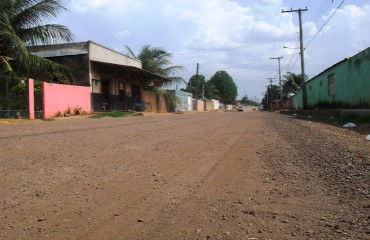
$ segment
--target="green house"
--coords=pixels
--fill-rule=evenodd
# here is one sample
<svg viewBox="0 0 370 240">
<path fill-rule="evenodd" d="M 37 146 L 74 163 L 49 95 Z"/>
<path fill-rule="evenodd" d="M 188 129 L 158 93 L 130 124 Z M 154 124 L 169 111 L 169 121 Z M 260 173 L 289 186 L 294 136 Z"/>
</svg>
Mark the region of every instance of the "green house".
<svg viewBox="0 0 370 240">
<path fill-rule="evenodd" d="M 333 65 L 308 81 L 306 83 L 307 109 L 321 108 L 331 109 L 340 108 L 370 108 L 370 47 L 351 57 L 345 59 Z M 300 90 L 296 97 L 296 103 L 299 110 L 303 108 L 302 90 Z"/>
</svg>

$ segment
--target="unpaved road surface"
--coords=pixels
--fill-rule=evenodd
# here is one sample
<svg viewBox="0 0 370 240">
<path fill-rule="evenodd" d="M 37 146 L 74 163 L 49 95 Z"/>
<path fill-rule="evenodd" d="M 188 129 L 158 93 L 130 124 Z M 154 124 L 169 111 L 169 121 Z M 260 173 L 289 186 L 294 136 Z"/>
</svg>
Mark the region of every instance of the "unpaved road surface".
<svg viewBox="0 0 370 240">
<path fill-rule="evenodd" d="M 276 239 L 349 239 L 358 240 L 370 238 L 370 203 L 369 186 L 370 180 L 369 143 L 365 141 L 366 135 L 345 129 L 272 113 L 254 112 L 210 113 L 176 114 L 129 118 L 85 119 L 0 125 L 0 239 L 239 239 L 259 240 Z"/>
</svg>

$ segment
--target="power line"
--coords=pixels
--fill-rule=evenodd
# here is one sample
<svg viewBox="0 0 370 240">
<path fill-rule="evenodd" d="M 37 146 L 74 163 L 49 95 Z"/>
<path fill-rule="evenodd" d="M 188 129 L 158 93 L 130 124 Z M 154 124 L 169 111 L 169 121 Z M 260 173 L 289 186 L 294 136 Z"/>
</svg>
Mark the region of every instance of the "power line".
<svg viewBox="0 0 370 240">
<path fill-rule="evenodd" d="M 202 53 L 206 53 L 221 52 L 236 50 L 237 49 L 250 47 L 260 45 L 266 44 L 272 42 L 278 41 L 296 34 L 297 33 L 292 33 L 294 34 L 289 34 L 273 39 L 262 42 L 247 44 L 249 45 L 243 45 L 236 47 L 223 49 L 215 50 L 206 50 L 193 52 L 185 53 L 179 53 L 173 52 L 170 54 L 175 55 L 194 55 Z"/>
<path fill-rule="evenodd" d="M 315 25 L 316 24 L 318 23 L 321 18 L 327 11 L 330 7 L 332 5 L 332 1 L 328 0 L 327 0 L 323 2 L 321 6 L 317 12 L 316 16 L 315 14 L 311 21 L 313 22 L 309 25 L 305 27 L 303 31 L 306 32 L 310 31 Z"/>
<path fill-rule="evenodd" d="M 328 23 L 335 14 L 339 9 L 341 7 L 345 0 L 342 0 L 342 1 L 332 14 L 330 16 L 321 27 L 317 33 L 315 34 L 311 40 L 309 40 L 305 47 L 307 48 L 310 44 L 318 35 L 322 30 Z"/>
</svg>

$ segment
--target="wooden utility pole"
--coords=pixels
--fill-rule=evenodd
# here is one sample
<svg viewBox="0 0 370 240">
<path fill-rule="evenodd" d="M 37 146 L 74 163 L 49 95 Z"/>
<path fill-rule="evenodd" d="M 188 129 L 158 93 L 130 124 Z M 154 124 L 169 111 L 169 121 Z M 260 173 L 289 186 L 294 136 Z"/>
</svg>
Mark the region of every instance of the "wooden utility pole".
<svg viewBox="0 0 370 240">
<path fill-rule="evenodd" d="M 204 96 L 205 92 L 204 94 L 205 91 L 204 84 L 203 82 L 202 89 L 202 98 L 204 101 Z"/>
<path fill-rule="evenodd" d="M 199 85 L 198 79 L 199 71 L 199 63 L 197 63 L 196 70 L 196 97 L 197 101 L 198 99 L 199 95 L 198 97 Z"/>
<path fill-rule="evenodd" d="M 271 59 L 270 57 L 270 61 L 272 59 L 277 59 L 278 61 L 278 66 L 279 80 L 280 96 L 280 105 L 281 109 L 283 105 L 282 96 L 282 88 L 281 73 L 280 60 L 284 57 L 272 57 Z"/>
<path fill-rule="evenodd" d="M 305 9 L 289 10 L 286 11 L 282 10 L 282 13 L 293 12 L 297 12 L 299 16 L 299 20 L 300 38 L 300 47 L 301 65 L 302 84 L 302 89 L 303 105 L 303 109 L 306 109 L 307 107 L 306 91 L 305 82 L 304 55 L 303 38 L 302 21 L 301 16 L 302 12 L 309 10 L 306 7 Z"/>
<path fill-rule="evenodd" d="M 276 79 L 274 78 L 266 78 L 269 80 L 270 84 L 270 85 L 267 86 L 270 87 L 271 96 L 269 105 L 270 109 L 271 111 L 272 109 L 272 104 L 271 103 L 274 99 L 273 98 L 273 94 L 272 87 L 273 79 Z M 267 90 L 267 94 L 268 96 L 268 92 Z"/>
</svg>

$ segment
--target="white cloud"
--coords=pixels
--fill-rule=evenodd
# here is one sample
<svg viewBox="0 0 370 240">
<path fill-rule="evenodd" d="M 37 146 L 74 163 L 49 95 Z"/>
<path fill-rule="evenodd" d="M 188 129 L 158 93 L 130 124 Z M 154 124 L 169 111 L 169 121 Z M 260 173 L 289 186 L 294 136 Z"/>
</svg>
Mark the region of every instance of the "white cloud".
<svg viewBox="0 0 370 240">
<path fill-rule="evenodd" d="M 367 29 L 370 24 L 370 5 L 364 5 L 363 7 L 348 5 L 337 11 L 320 33 L 312 42 L 307 50 L 307 56 L 310 62 L 308 62 L 307 67 L 310 72 L 315 75 L 341 60 L 345 58 L 353 55 L 370 46 L 368 39 L 370 39 L 370 32 L 363 30 Z M 327 20 L 334 10 L 334 9 L 327 15 L 323 16 L 323 19 Z"/>
<path fill-rule="evenodd" d="M 244 88 L 249 96 L 259 96 L 264 89 L 267 77 L 276 76 L 277 70 L 277 62 L 267 60 L 271 57 L 285 56 L 281 63 L 283 73 L 288 70 L 299 72 L 299 61 L 294 65 L 295 60 L 299 56 L 297 50 L 283 49 L 283 46 L 298 47 L 298 15 L 294 13 L 281 13 L 281 9 L 290 9 L 293 1 L 281 0 L 126 0 L 70 0 L 66 6 L 72 11 L 69 15 L 63 17 L 63 21 L 71 28 L 79 40 L 92 40 L 112 48 L 125 52 L 124 45 L 129 45 L 132 50 L 137 51 L 145 44 L 163 48 L 174 53 L 174 64 L 183 65 L 189 70 L 182 74 L 186 80 L 195 72 L 195 66 L 198 61 L 201 65 L 201 70 L 209 79 L 216 71 L 226 69 L 240 88 L 239 94 L 244 94 Z M 370 24 L 370 4 L 364 4 L 362 0 L 352 0 L 350 5 L 344 4 L 308 47 L 305 52 L 307 61 L 306 70 L 310 74 L 315 74 L 334 64 L 342 58 L 355 53 L 369 46 L 370 33 L 366 30 Z M 310 17 L 318 14 L 322 6 L 318 1 L 310 1 L 309 11 L 303 14 L 304 39 L 306 44 L 314 36 L 337 6 L 335 1 L 317 22 Z"/>
<path fill-rule="evenodd" d="M 99 11 L 103 14 L 115 13 L 129 10 L 130 9 L 139 8 L 137 7 L 143 6 L 138 2 L 140 1 L 130 0 L 70 0 L 68 7 L 73 11 L 79 12 L 83 13 L 91 11 Z"/>
</svg>

